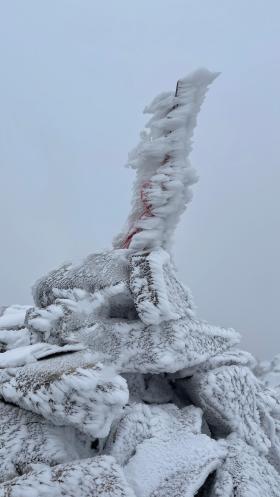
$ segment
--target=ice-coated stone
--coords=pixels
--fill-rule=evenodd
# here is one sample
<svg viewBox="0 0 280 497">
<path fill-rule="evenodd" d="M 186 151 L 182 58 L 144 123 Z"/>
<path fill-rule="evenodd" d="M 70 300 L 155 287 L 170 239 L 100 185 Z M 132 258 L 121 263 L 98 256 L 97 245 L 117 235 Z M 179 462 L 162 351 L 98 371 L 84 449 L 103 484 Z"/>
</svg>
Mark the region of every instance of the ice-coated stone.
<svg viewBox="0 0 280 497">
<path fill-rule="evenodd" d="M 230 329 L 222 329 L 194 319 L 182 318 L 174 321 L 165 321 L 158 325 L 145 326 L 141 321 L 135 321 L 116 319 L 105 319 L 97 321 L 94 325 L 78 329 L 69 335 L 69 340 L 79 342 L 91 350 L 98 353 L 102 362 L 113 365 L 121 373 L 132 373 L 136 372 L 147 373 L 159 373 L 168 372 L 172 373 L 186 368 L 191 369 L 205 362 L 211 357 L 228 349 L 239 341 L 239 334 Z"/>
<path fill-rule="evenodd" d="M 90 443 L 86 443 L 85 439 L 76 431 L 70 427 L 59 427 L 50 423 L 40 416 L 10 404 L 0 402 L 0 481 L 6 481 L 30 471 L 35 465 L 39 464 L 52 466 L 73 460 L 88 457 L 94 454 L 90 448 Z"/>
<path fill-rule="evenodd" d="M 238 433 L 241 438 L 261 452 L 267 454 L 271 446 L 272 434 L 275 430 L 274 412 L 277 407 L 277 401 L 272 390 L 267 389 L 262 382 L 257 379 L 250 368 L 251 361 L 250 355 L 246 353 L 229 351 L 210 360 L 189 379 L 185 380 L 186 391 L 194 404 L 201 407 L 212 430 L 219 436 L 225 436 L 232 432 Z"/>
<path fill-rule="evenodd" d="M 212 497 L 279 497 L 280 493 L 280 476 L 264 457 L 260 455 L 251 447 L 238 437 L 230 436 L 226 442 L 228 453 L 224 463 L 217 469 L 215 477 L 215 482 L 211 491 L 208 495 Z"/>
<path fill-rule="evenodd" d="M 93 438 L 107 436 L 112 422 L 119 414 L 128 399 L 128 392 L 125 380 L 121 377 L 115 374 L 112 368 L 104 366 L 96 360 L 95 356 L 88 352 L 82 351 L 69 354 L 64 354 L 32 363 L 22 367 L 9 369 L 10 379 L 4 382 L 0 387 L 0 394 L 5 401 L 14 403 L 23 408 L 41 415 L 56 425 L 74 427 Z"/>
<path fill-rule="evenodd" d="M 104 456 L 58 465 L 52 468 L 47 467 L 43 467 L 22 476 L 0 485 L 0 497 L 107 497 L 136 497 L 132 490 L 129 486 L 120 467 L 115 462 L 113 458 L 107 456 Z"/>
</svg>

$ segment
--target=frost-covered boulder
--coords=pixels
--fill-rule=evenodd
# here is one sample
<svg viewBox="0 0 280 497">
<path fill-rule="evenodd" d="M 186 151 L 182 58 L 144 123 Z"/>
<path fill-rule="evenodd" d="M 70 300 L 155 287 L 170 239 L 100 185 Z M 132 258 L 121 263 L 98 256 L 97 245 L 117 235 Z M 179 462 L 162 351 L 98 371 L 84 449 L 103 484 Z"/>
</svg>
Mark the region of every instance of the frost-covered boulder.
<svg viewBox="0 0 280 497">
<path fill-rule="evenodd" d="M 93 438 L 106 436 L 109 431 L 112 421 L 118 416 L 128 399 L 128 392 L 125 380 L 121 377 L 115 374 L 113 370 L 100 364 L 93 355 L 88 352 L 81 351 L 57 356 L 38 361 L 19 368 L 8 368 L 8 376 L 0 386 L 0 395 L 5 401 L 13 403 L 24 409 L 40 414 L 55 425 L 64 426 L 71 426 Z"/>
<path fill-rule="evenodd" d="M 158 324 L 163 321 L 174 320 L 187 316 L 192 317 L 194 316 L 191 294 L 178 279 L 171 261 L 170 255 L 162 249 L 156 249 L 149 252 L 140 252 L 132 253 L 129 258 L 129 284 L 133 297 L 136 310 L 141 321 L 146 324 Z"/>
<path fill-rule="evenodd" d="M 214 356 L 230 348 L 239 341 L 239 334 L 230 329 L 228 330 L 209 325 L 195 318 L 190 294 L 178 280 L 171 263 L 169 255 L 164 251 L 158 249 L 148 253 L 132 254 L 128 257 L 128 281 L 119 281 L 111 287 L 106 287 L 92 294 L 83 289 L 59 290 L 60 296 L 51 304 L 41 309 L 37 308 L 29 309 L 26 318 L 26 325 L 30 332 L 30 342 L 43 341 L 61 344 L 70 343 L 80 343 L 100 356 L 101 361 L 115 366 L 119 372 L 126 373 L 151 373 L 172 372 L 197 366 Z"/>
<path fill-rule="evenodd" d="M 119 464 L 124 465 L 124 474 L 137 495 L 143 497 L 171 497 L 175 495 L 179 497 L 193 497 L 202 486 L 210 474 L 221 465 L 226 455 L 226 451 L 220 444 L 201 433 L 202 421 L 202 413 L 200 409 L 190 406 L 180 410 L 175 405 L 148 406 L 140 404 L 126 408 L 124 414 L 111 434 L 105 445 L 105 451 L 115 457 Z"/>
<path fill-rule="evenodd" d="M 6 481 L 30 471 L 39 464 L 41 465 L 52 466 L 74 460 L 91 456 L 94 452 L 90 447 L 90 443 L 76 431 L 69 427 L 56 426 L 46 420 L 38 415 L 17 407 L 0 401 L 0 482 Z"/>
<path fill-rule="evenodd" d="M 277 406 L 277 401 L 272 391 L 268 390 L 255 376 L 250 367 L 252 363 L 250 355 L 242 352 L 227 352 L 220 356 L 216 356 L 197 371 L 185 382 L 185 389 L 193 403 L 201 407 L 212 430 L 217 436 L 225 436 L 232 432 L 238 433 L 241 438 L 261 452 L 267 454 L 271 446 L 272 434 L 275 430 L 275 422 L 273 414 Z"/>
<path fill-rule="evenodd" d="M 129 487 L 121 469 L 115 462 L 113 458 L 107 456 L 103 456 L 65 464 L 58 465 L 52 468 L 48 467 L 43 467 L 22 476 L 0 485 L 0 497 L 88 497 L 135 497 L 133 490 Z"/>
<path fill-rule="evenodd" d="M 184 437 L 175 437 L 167 441 L 148 439 L 139 446 L 135 455 L 131 459 L 124 469 L 124 472 L 129 483 L 135 491 L 136 495 L 140 497 L 174 497 L 175 495 L 179 497 L 194 497 L 205 482 L 209 475 L 217 469 L 221 464 L 227 452 L 215 441 L 205 435 L 195 435 L 190 433 Z"/>
<path fill-rule="evenodd" d="M 227 449 L 228 453 L 226 458 L 224 464 L 219 467 L 216 472 L 214 485 L 208 496 L 213 497 L 279 497 L 280 487 L 280 476 L 264 457 L 258 454 L 253 448 L 248 445 L 238 437 L 233 436 L 228 438 L 227 443 Z"/>
<path fill-rule="evenodd" d="M 33 296 L 36 307 L 47 307 L 55 302 L 59 294 L 59 290 L 83 289 L 90 293 L 96 292 L 108 287 L 116 285 L 121 282 L 128 282 L 128 261 L 129 251 L 125 250 L 109 250 L 90 255 L 79 263 L 71 263 L 65 264 L 47 274 L 39 279 L 33 287 Z"/>
<path fill-rule="evenodd" d="M 185 317 L 174 321 L 165 321 L 158 325 L 146 325 L 140 321 L 130 321 L 118 319 L 103 319 L 88 327 L 83 327 L 69 335 L 70 341 L 76 341 L 83 344 L 87 348 L 99 354 L 100 360 L 106 364 L 112 364 L 120 373 L 158 373 L 167 372 L 172 373 L 184 369 L 191 369 L 206 361 L 211 357 L 224 351 L 235 345 L 239 340 L 239 334 L 229 329 L 225 329 L 209 325 L 207 323 Z"/>
<path fill-rule="evenodd" d="M 141 444 L 148 439 L 152 439 L 156 442 L 162 440 L 168 441 L 175 437 L 183 437 L 190 432 L 194 434 L 200 434 L 202 427 L 202 412 L 198 407 L 190 406 L 180 409 L 173 404 L 151 405 L 146 405 L 142 404 L 135 404 L 126 407 L 120 419 L 113 425 L 104 447 L 104 452 L 115 457 L 118 463 L 123 466 L 127 464 L 130 459 L 136 452 Z"/>
</svg>

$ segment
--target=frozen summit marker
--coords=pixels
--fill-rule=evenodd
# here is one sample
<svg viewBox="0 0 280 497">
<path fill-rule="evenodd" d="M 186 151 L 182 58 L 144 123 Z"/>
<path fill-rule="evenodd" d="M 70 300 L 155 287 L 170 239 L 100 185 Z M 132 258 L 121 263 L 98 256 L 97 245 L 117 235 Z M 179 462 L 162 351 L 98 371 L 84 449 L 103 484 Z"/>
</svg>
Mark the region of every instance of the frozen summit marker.
<svg viewBox="0 0 280 497">
<path fill-rule="evenodd" d="M 128 248 L 139 250 L 150 250 L 156 247 L 168 248 L 174 231 L 181 215 L 187 204 L 192 199 L 191 187 L 197 180 L 196 172 L 192 169 L 189 159 L 189 155 L 192 149 L 192 136 L 197 123 L 197 117 L 209 86 L 220 73 L 212 73 L 205 69 L 201 69 L 178 81 L 175 93 L 163 93 L 156 97 L 149 106 L 145 108 L 144 112 L 153 115 L 147 124 L 149 132 L 143 132 L 141 141 L 129 156 L 128 165 L 136 170 L 136 179 L 133 190 L 132 209 L 123 232 L 114 241 L 114 248 Z"/>
</svg>

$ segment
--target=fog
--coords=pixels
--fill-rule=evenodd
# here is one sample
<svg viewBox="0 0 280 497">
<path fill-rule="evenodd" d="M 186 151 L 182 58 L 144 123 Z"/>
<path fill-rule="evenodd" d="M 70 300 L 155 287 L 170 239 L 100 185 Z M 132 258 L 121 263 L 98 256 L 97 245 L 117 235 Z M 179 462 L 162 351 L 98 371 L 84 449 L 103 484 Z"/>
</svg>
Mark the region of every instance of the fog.
<svg viewBox="0 0 280 497">
<path fill-rule="evenodd" d="M 280 36 L 279 25 L 280 5 L 278 1 L 159 0 L 135 2 L 125 0 L 101 2 L 90 0 L 0 0 L 0 169 L 1 173 L 0 218 L 0 300 L 2 304 L 31 302 L 30 287 L 40 275 L 64 261 L 110 246 L 111 239 L 123 225 L 129 210 L 133 172 L 123 167 L 129 151 L 137 143 L 139 132 L 146 122 L 141 110 L 157 93 L 174 88 L 178 78 L 201 66 L 222 73 L 212 86 L 201 112 L 195 134 L 192 161 L 200 176 L 200 182 L 194 186 L 194 199 L 182 219 L 176 234 L 174 254 L 181 277 L 192 290 L 199 316 L 215 324 L 234 327 L 243 334 L 242 346 L 261 358 L 268 358 L 280 351 L 278 321 L 279 301 L 279 218 L 280 194 L 279 141 L 280 113 L 279 93 L 280 81 Z"/>
</svg>

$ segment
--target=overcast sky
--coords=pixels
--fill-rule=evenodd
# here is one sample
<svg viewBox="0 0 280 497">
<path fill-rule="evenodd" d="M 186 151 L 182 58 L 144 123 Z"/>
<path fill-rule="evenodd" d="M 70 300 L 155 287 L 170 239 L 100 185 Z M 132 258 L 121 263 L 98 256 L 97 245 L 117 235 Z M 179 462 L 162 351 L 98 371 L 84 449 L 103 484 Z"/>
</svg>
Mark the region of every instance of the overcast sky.
<svg viewBox="0 0 280 497">
<path fill-rule="evenodd" d="M 212 323 L 235 327 L 244 336 L 242 346 L 263 359 L 280 352 L 279 305 L 280 272 L 279 267 L 280 240 L 279 233 L 280 181 L 279 154 L 280 105 L 279 100 L 280 76 L 280 2 L 271 0 L 168 0 L 115 1 L 73 0 L 0 0 L 0 168 L 1 172 L 0 219 L 0 303 L 31 303 L 30 286 L 40 275 L 64 261 L 84 255 L 110 245 L 111 238 L 121 229 L 128 213 L 133 172 L 123 167 L 129 150 L 138 142 L 138 134 L 146 121 L 141 111 L 157 93 L 174 88 L 178 78 L 201 66 L 222 73 L 209 92 L 200 116 L 195 136 L 192 160 L 200 175 L 200 182 L 194 186 L 194 198 L 178 228 L 174 250 L 181 277 L 192 290 L 199 315 Z"/>
</svg>

